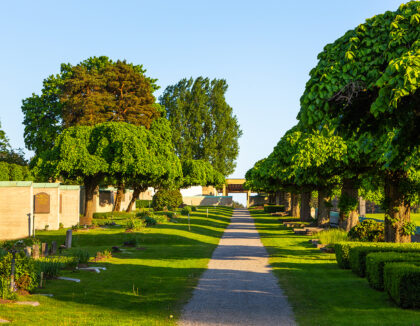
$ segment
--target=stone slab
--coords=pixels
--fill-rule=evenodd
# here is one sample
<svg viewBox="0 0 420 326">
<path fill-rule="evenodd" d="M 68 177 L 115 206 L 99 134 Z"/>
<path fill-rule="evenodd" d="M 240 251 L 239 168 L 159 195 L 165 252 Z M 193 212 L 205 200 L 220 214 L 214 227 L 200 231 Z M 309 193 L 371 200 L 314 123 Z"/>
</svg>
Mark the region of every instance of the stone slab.
<svg viewBox="0 0 420 326">
<path fill-rule="evenodd" d="M 75 282 L 80 283 L 80 279 L 65 277 L 59 277 L 56 279 L 63 280 L 71 281 Z"/>
<path fill-rule="evenodd" d="M 40 304 L 39 302 L 35 301 L 18 301 L 14 304 L 21 305 L 35 306 L 39 306 Z"/>
</svg>

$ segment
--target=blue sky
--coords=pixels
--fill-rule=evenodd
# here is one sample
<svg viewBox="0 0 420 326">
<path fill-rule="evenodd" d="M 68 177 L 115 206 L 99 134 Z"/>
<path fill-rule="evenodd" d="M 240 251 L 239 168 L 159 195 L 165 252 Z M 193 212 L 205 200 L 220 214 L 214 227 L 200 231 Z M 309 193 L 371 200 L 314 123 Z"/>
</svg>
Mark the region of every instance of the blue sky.
<svg viewBox="0 0 420 326">
<path fill-rule="evenodd" d="M 240 152 L 234 177 L 242 177 L 255 161 L 269 154 L 282 135 L 296 123 L 296 116 L 299 110 L 299 101 L 310 71 L 316 64 L 316 57 L 323 47 L 368 18 L 384 11 L 397 9 L 401 1 L 387 0 L 366 0 L 340 1 L 336 0 L 264 1 L 103 1 L 5 1 L 0 3 L 0 121 L 14 147 L 24 147 L 23 136 L 23 116 L 20 109 L 22 99 L 40 91 L 43 79 L 51 74 L 58 73 L 61 62 L 77 63 L 90 56 L 106 55 L 114 59 L 125 59 L 136 64 L 143 64 L 149 76 L 157 78 L 161 88 L 156 95 L 160 94 L 166 86 L 173 84 L 182 78 L 204 76 L 212 78 L 225 78 L 229 85 L 227 100 L 234 110 L 243 131 L 243 136 L 240 140 Z"/>
</svg>

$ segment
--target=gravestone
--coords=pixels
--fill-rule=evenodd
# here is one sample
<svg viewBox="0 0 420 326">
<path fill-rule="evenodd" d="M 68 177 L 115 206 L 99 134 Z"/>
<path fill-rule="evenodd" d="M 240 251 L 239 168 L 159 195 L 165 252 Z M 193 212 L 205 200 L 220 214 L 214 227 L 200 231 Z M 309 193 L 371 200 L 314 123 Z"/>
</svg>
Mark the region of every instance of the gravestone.
<svg viewBox="0 0 420 326">
<path fill-rule="evenodd" d="M 30 258 L 32 254 L 32 247 L 28 246 L 24 248 L 24 251 L 27 257 Z"/>
<path fill-rule="evenodd" d="M 35 259 L 39 259 L 40 255 L 40 249 L 39 244 L 34 244 L 32 247 L 32 257 Z"/>
<path fill-rule="evenodd" d="M 39 214 L 45 214 L 50 213 L 50 195 L 44 192 L 43 192 L 36 194 L 34 197 L 34 213 Z"/>
<path fill-rule="evenodd" d="M 57 251 L 57 243 L 56 241 L 52 241 L 51 246 L 51 253 L 52 255 L 56 255 Z"/>
<path fill-rule="evenodd" d="M 65 243 L 66 249 L 70 249 L 72 244 L 72 230 L 70 229 L 68 230 L 67 230 L 66 234 L 66 238 Z"/>
<path fill-rule="evenodd" d="M 48 244 L 46 243 L 42 243 L 41 246 L 41 256 L 45 257 L 48 256 Z"/>
</svg>

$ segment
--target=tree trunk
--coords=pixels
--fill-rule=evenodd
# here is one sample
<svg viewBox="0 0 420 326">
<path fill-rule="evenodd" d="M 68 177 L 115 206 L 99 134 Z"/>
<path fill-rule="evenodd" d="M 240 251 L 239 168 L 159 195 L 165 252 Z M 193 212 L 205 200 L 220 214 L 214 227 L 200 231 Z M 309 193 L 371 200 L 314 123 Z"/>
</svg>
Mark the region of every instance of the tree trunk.
<svg viewBox="0 0 420 326">
<path fill-rule="evenodd" d="M 300 217 L 301 221 L 306 222 L 308 222 L 312 220 L 311 213 L 310 201 L 311 199 L 311 192 L 302 192 L 301 194 L 301 198 Z"/>
<path fill-rule="evenodd" d="M 279 191 L 276 191 L 275 194 L 275 204 L 277 205 L 281 205 L 281 193 L 283 192 Z"/>
<path fill-rule="evenodd" d="M 340 211 L 340 215 L 339 224 L 341 228 L 348 232 L 353 227 L 359 222 L 359 216 L 357 206 L 355 206 L 355 209 L 347 212 Z M 341 198 L 347 197 L 347 200 L 351 200 L 358 204 L 358 200 L 359 202 L 358 189 L 355 180 L 351 179 L 343 178 L 343 184 L 341 192 Z"/>
<path fill-rule="evenodd" d="M 90 225 L 92 224 L 93 214 L 96 210 L 96 197 L 97 189 L 99 181 L 97 179 L 93 178 L 87 178 L 84 180 L 85 192 L 85 212 L 84 217 L 80 220 L 80 224 L 85 225 Z"/>
<path fill-rule="evenodd" d="M 406 174 L 402 172 L 389 172 L 385 178 L 385 201 L 386 205 L 385 224 L 385 242 L 395 242 L 400 243 L 411 242 L 411 235 L 403 234 L 403 228 L 405 223 L 410 222 L 410 204 L 406 199 L 400 188 L 401 183 L 403 183 L 406 178 Z"/>
<path fill-rule="evenodd" d="M 327 197 L 327 192 L 325 189 L 321 189 L 319 190 L 318 191 L 318 207 L 317 222 L 318 226 L 326 226 L 329 222 L 329 218 L 330 209 L 324 202 L 329 201 L 330 197 Z"/>
<path fill-rule="evenodd" d="M 127 207 L 126 212 L 130 212 L 132 211 L 132 207 L 142 191 L 142 189 L 143 188 L 135 186 L 133 192 L 132 197 Z"/>
<path fill-rule="evenodd" d="M 123 183 L 119 183 L 117 188 L 117 192 L 113 208 L 113 212 L 117 212 L 121 211 L 121 204 L 123 196 L 124 196 L 125 186 Z"/>
<path fill-rule="evenodd" d="M 291 195 L 291 215 L 294 217 L 300 218 L 299 200 L 299 194 L 293 193 Z"/>
<path fill-rule="evenodd" d="M 275 203 L 276 197 L 276 193 L 270 193 L 269 192 L 268 197 L 269 204 L 271 204 Z"/>
</svg>

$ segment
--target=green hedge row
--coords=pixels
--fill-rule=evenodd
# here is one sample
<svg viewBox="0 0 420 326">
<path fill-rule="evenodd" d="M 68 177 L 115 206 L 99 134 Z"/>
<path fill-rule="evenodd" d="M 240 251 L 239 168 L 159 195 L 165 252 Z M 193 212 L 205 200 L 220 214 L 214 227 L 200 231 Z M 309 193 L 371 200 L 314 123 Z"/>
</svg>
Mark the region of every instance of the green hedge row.
<svg viewBox="0 0 420 326">
<path fill-rule="evenodd" d="M 133 217 L 135 216 L 135 212 L 128 212 L 130 213 L 124 212 L 95 212 L 97 213 L 93 213 L 93 218 L 96 219 L 107 219 L 111 218 L 122 219 Z"/>
<path fill-rule="evenodd" d="M 412 253 L 390 252 L 374 252 L 376 253 L 371 253 L 366 256 L 366 275 L 369 283 L 372 288 L 379 290 L 384 290 L 384 266 L 389 263 L 396 262 L 416 262 L 420 263 L 420 253 Z"/>
<path fill-rule="evenodd" d="M 285 210 L 285 206 L 283 205 L 265 205 L 264 207 L 264 211 L 265 213 L 269 213 L 284 212 Z"/>
<path fill-rule="evenodd" d="M 152 207 L 152 200 L 136 200 L 136 208 L 147 208 Z"/>
<path fill-rule="evenodd" d="M 378 243 L 356 242 L 339 242 L 334 245 L 337 262 L 340 268 L 348 269 L 350 268 L 357 274 L 363 277 L 365 275 L 366 265 L 366 255 L 373 252 L 420 252 L 420 243 Z"/>
<path fill-rule="evenodd" d="M 394 263 L 387 263 L 384 268 L 384 287 L 392 299 L 400 306 L 404 308 L 420 308 L 420 266 L 415 264 L 398 262 Z"/>
</svg>

